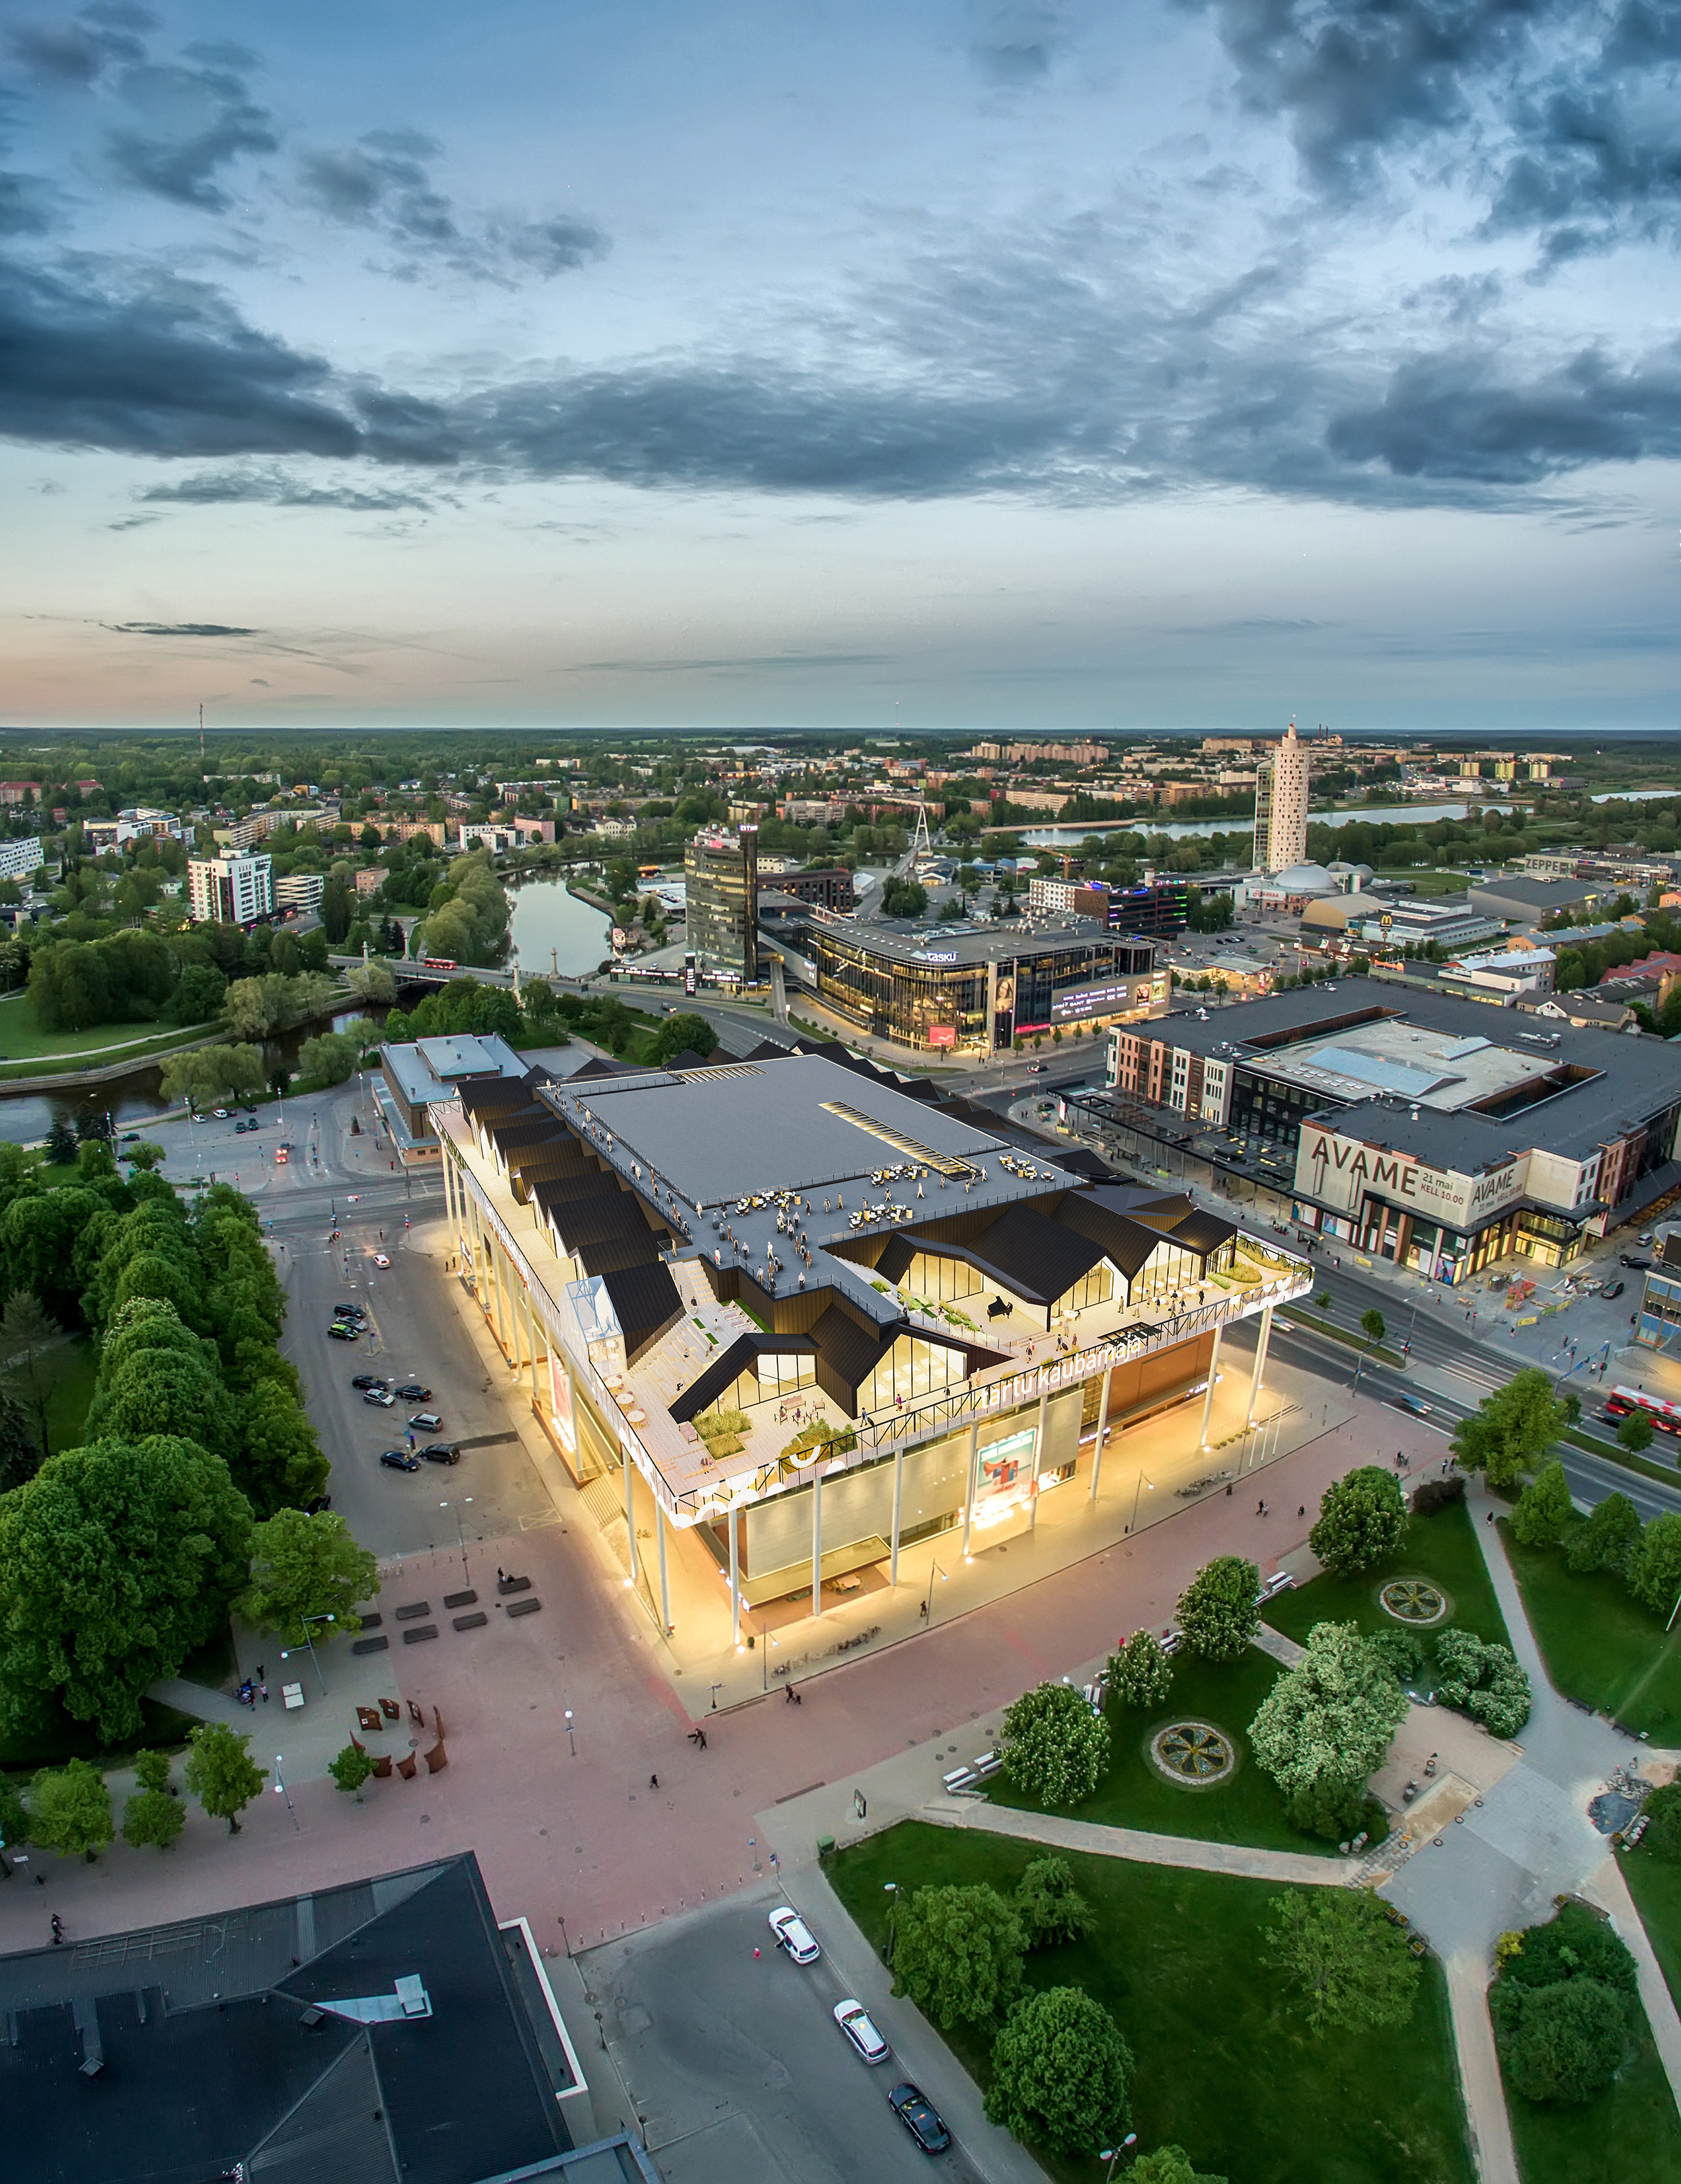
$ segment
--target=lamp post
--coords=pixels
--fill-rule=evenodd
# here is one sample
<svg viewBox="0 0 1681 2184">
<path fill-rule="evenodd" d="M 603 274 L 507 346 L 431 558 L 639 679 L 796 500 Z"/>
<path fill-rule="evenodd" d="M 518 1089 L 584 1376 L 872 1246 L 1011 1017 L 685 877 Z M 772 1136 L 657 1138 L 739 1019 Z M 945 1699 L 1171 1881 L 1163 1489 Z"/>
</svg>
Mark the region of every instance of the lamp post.
<svg viewBox="0 0 1681 2184">
<path fill-rule="evenodd" d="M 891 1968 L 896 1937 L 896 1916 L 899 1885 L 893 1880 L 883 1883 L 884 1890 L 890 1894 L 886 1943 L 884 1953 L 884 1961 L 886 1966 Z"/>
<path fill-rule="evenodd" d="M 284 1797 L 288 1814 L 292 1820 L 295 1831 L 301 1833 L 301 1828 L 282 1772 L 283 1755 L 276 1754 L 275 1761 L 275 1792 Z"/>
<path fill-rule="evenodd" d="M 1116 2164 L 1124 2156 L 1128 2155 L 1136 2148 L 1139 2136 L 1134 2131 L 1127 2135 L 1115 2148 L 1101 2150 L 1098 2157 L 1108 2164 L 1105 2176 L 1105 2184 L 1109 2184 L 1114 2176 Z"/>
<path fill-rule="evenodd" d="M 936 1576 L 942 1581 L 948 1581 L 948 1574 L 942 1569 L 936 1561 L 931 1561 L 928 1593 L 924 1604 L 924 1618 L 928 1627 L 931 1628 L 931 1606 L 935 1580 Z"/>
<path fill-rule="evenodd" d="M 314 1623 L 336 1624 L 336 1616 L 329 1613 L 300 1618 L 300 1623 L 304 1630 L 305 1644 L 321 1687 L 322 1694 L 326 1695 L 327 1689 L 313 1644 L 309 1626 Z M 281 1657 L 283 1662 L 296 1650 L 295 1646 L 290 1649 L 282 1649 Z"/>
<path fill-rule="evenodd" d="M 470 1586 L 471 1581 L 461 1513 L 462 1507 L 472 1506 L 472 1497 L 467 1496 L 461 1505 L 454 1507 L 453 1511 L 457 1522 L 458 1539 L 463 1565 L 464 1580 Z M 453 1509 L 450 1502 L 440 1502 L 439 1507 L 447 1510 Z"/>
<path fill-rule="evenodd" d="M 565 1708 L 565 1723 L 571 1755 L 575 1757 L 576 1752 L 573 1727 L 573 1713 L 571 1708 Z"/>
</svg>

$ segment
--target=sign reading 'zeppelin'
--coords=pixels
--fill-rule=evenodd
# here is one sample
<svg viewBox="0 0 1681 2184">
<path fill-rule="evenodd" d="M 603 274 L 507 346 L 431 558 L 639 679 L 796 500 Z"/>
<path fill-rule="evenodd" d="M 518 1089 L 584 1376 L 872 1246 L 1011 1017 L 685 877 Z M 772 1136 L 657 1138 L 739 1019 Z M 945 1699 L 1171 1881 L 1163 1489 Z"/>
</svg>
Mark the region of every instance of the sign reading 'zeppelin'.
<svg viewBox="0 0 1681 2184">
<path fill-rule="evenodd" d="M 1299 1135 L 1295 1178 L 1297 1193 L 1340 1212 L 1355 1213 L 1368 1193 L 1395 1206 L 1464 1229 L 1516 1203 L 1524 1192 L 1527 1159 L 1516 1156 L 1498 1167 L 1474 1174 L 1432 1167 L 1405 1153 L 1388 1150 L 1304 1122 Z"/>
</svg>

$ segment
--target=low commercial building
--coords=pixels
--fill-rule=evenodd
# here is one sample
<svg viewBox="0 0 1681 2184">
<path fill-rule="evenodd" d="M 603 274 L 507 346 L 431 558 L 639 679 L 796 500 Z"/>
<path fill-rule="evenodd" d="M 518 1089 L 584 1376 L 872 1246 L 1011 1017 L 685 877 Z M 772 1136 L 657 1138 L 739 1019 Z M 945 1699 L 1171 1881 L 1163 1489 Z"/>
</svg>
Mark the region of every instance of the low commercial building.
<svg viewBox="0 0 1681 2184">
<path fill-rule="evenodd" d="M 1500 938 L 1504 930 L 1499 917 L 1488 914 L 1469 899 L 1449 897 L 1410 897 L 1387 901 L 1370 899 L 1365 916 L 1358 922 L 1359 934 L 1366 943 L 1396 949 L 1437 946 L 1456 954 Z"/>
<path fill-rule="evenodd" d="M 1542 1028 L 1534 1016 L 1502 1015 L 1459 996 L 1351 978 L 1145 1028 L 1112 1030 L 1106 1092 L 1070 1097 L 1067 1105 L 1097 1141 L 1168 1170 L 1257 1199 L 1272 1217 L 1451 1284 L 1511 1253 L 1557 1267 L 1680 1183 L 1681 1084 L 1665 1043 L 1586 1028 Z"/>
<path fill-rule="evenodd" d="M 275 906 L 271 856 L 267 853 L 249 853 L 187 860 L 190 913 L 194 922 L 217 921 L 246 926 L 272 915 Z"/>
<path fill-rule="evenodd" d="M 528 1920 L 498 1918 L 471 1851 L 402 1870 L 336 1881 L 317 1874 L 304 1895 L 198 1913 L 191 1918 L 0 1957 L 0 2102 L 7 2118 L 7 2184 L 119 2184 L 148 2177 L 377 2184 L 488 2184 L 495 2178 L 636 2179 L 658 2184 L 651 2164 L 619 2164 L 611 2141 L 573 2151 L 570 2118 L 589 2141 L 585 2084 Z M 443 1764 L 441 1736 L 430 1752 Z"/>
<path fill-rule="evenodd" d="M 984 1055 L 1008 1050 L 1015 1039 L 1096 1028 L 1115 1020 L 1143 1018 L 1166 1007 L 1169 983 L 1152 939 L 1117 934 L 1087 920 L 1043 930 L 1005 926 L 976 930 L 947 926 L 898 932 L 813 912 L 807 942 L 817 996 L 837 1016 L 871 1036 L 915 1050 Z"/>
<path fill-rule="evenodd" d="M 1069 881 L 1035 874 L 1029 883 L 1029 911 L 1035 916 L 1064 913 L 1092 920 L 1114 930 L 1154 938 L 1170 938 L 1186 931 L 1189 916 L 1189 882 L 1183 878 L 1160 878 L 1126 888 L 1114 887 L 1102 881 Z"/>
<path fill-rule="evenodd" d="M 500 1035 L 459 1035 L 432 1037 L 415 1042 L 383 1045 L 381 1049 L 381 1075 L 374 1083 L 374 1095 L 398 1153 L 406 1164 L 437 1157 L 440 1147 L 429 1117 L 433 1105 L 456 1095 L 464 1085 L 526 1085 L 528 1065 Z"/>
<path fill-rule="evenodd" d="M 1467 892 L 1471 906 L 1485 916 L 1522 928 L 1533 927 L 1561 910 L 1592 909 L 1600 903 L 1613 900 L 1619 889 L 1602 884 L 1593 885 L 1573 880 L 1505 877 L 1470 883 Z"/>
<path fill-rule="evenodd" d="M 1092 1180 L 1089 1155 L 1054 1161 L 980 1110 L 919 1083 L 912 1094 L 857 1056 L 808 1044 L 690 1068 L 634 1069 L 592 1061 L 563 1083 L 466 1081 L 432 1108 L 458 1263 L 572 1480 L 622 1492 L 630 1578 L 644 1576 L 639 1539 L 651 1535 L 661 1627 L 673 1630 L 670 1554 L 701 1552 L 726 1584 L 731 1643 L 740 1640 L 742 1610 L 790 1601 L 824 1614 L 826 1592 L 898 1584 L 902 1548 L 952 1532 L 967 1555 L 1034 1528 L 1040 1497 L 1084 1472 L 1095 1500 L 1105 1436 L 1197 1401 L 1205 1444 L 1224 1330 L 1251 1316 L 1261 1320 L 1247 1414 L 1261 1385 L 1272 1308 L 1309 1289 L 1307 1264 L 1167 1191 Z"/>
</svg>

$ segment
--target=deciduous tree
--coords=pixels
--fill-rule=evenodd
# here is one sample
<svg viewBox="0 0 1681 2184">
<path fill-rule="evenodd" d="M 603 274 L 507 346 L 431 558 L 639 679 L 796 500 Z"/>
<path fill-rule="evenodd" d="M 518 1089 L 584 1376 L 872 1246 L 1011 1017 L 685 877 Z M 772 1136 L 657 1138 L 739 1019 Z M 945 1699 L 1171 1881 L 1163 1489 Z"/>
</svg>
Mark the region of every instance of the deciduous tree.
<svg viewBox="0 0 1681 2184">
<path fill-rule="evenodd" d="M 113 1827 L 110 1798 L 105 1780 L 98 1769 L 85 1759 L 73 1758 L 60 1769 L 39 1770 L 32 1779 L 28 1796 L 29 1833 L 34 1842 L 56 1849 L 61 1856 L 83 1855 L 89 1864 L 112 1839 Z"/>
<path fill-rule="evenodd" d="M 1656 1615 L 1667 1619 L 1681 1595 L 1681 1514 L 1666 1512 L 1647 1524 L 1629 1552 L 1625 1580 L 1633 1596 Z"/>
<path fill-rule="evenodd" d="M 1239 1658 L 1258 1631 L 1260 1618 L 1256 1598 L 1260 1574 L 1254 1563 L 1233 1554 L 1215 1557 L 1197 1574 L 1178 1601 L 1178 1617 L 1185 1646 L 1191 1652 L 1215 1662 Z"/>
<path fill-rule="evenodd" d="M 1286 1793 L 1340 1827 L 1343 1814 L 1357 1805 L 1369 1776 L 1382 1762 L 1410 1703 L 1382 1656 L 1366 1644 L 1355 1624 L 1325 1623 L 1314 1626 L 1302 1661 L 1278 1678 L 1249 1727 L 1254 1757 Z"/>
<path fill-rule="evenodd" d="M 1165 1703 L 1172 1685 L 1172 1661 L 1150 1631 L 1140 1630 L 1129 1638 L 1118 1653 L 1111 1656 L 1108 1664 L 1109 1691 L 1118 1704 L 1134 1710 L 1152 1711 Z"/>
<path fill-rule="evenodd" d="M 76 1719 L 91 1722 L 107 1742 L 133 1735 L 140 1724 L 139 1696 L 154 1680 L 174 1674 L 183 1659 L 210 1636 L 245 1575 L 251 1528 L 250 1511 L 221 1460 L 185 1439 L 158 1435 L 137 1441 L 103 1440 L 51 1457 L 29 1483 L 0 1500 L 0 1714 L 18 1724 L 31 1717 L 42 1697 L 55 1697 Z"/>
<path fill-rule="evenodd" d="M 1185 2149 L 1176 2144 L 1167 2144 L 1138 2158 L 1126 2173 L 1129 2184 L 1228 2184 L 1228 2179 L 1195 2170 Z"/>
<path fill-rule="evenodd" d="M 1550 1377 L 1539 1368 L 1527 1368 L 1483 1399 L 1477 1410 L 1461 1422 L 1453 1437 L 1454 1455 L 1463 1469 L 1484 1471 L 1492 1487 L 1511 1487 L 1546 1454 L 1567 1424 L 1564 1408 L 1555 1398 Z"/>
<path fill-rule="evenodd" d="M 1566 1556 L 1567 1566 L 1576 1574 L 1604 1568 L 1618 1573 L 1624 1568 L 1640 1532 L 1640 1518 L 1632 1501 L 1616 1490 L 1600 1502 L 1568 1540 Z"/>
<path fill-rule="evenodd" d="M 894 1993 L 909 1996 L 934 2022 L 947 2029 L 960 2022 L 985 2022 L 1003 2014 L 1019 1987 L 1025 1941 L 1020 1922 L 1010 1903 L 988 1885 L 919 1888 L 901 1901 L 895 1921 Z"/>
<path fill-rule="evenodd" d="M 239 1603 L 240 1612 L 258 1628 L 274 1631 L 288 1645 L 304 1644 L 307 1619 L 332 1616 L 338 1630 L 353 1636 L 362 1628 L 355 1605 L 380 1590 L 376 1557 L 357 1543 L 341 1517 L 326 1511 L 310 1516 L 296 1508 L 283 1508 L 254 1529 L 251 1541 L 250 1581 Z"/>
<path fill-rule="evenodd" d="M 1516 1735 L 1528 1719 L 1533 1700 L 1527 1676 L 1508 1647 L 1479 1640 L 1474 1634 L 1452 1626 L 1439 1632 L 1435 1645 L 1438 1698 L 1483 1720 L 1494 1736 L 1509 1738 Z"/>
<path fill-rule="evenodd" d="M 181 1801 L 159 1790 L 142 1788 L 131 1796 L 125 1805 L 121 1825 L 122 1838 L 132 1847 L 152 1846 L 162 1850 L 170 1847 L 181 1835 L 185 1825 L 185 1809 Z"/>
<path fill-rule="evenodd" d="M 374 1760 L 360 1745 L 352 1743 L 343 1748 L 329 1763 L 328 1771 L 341 1791 L 356 1796 L 360 1801 L 363 1786 L 374 1770 Z"/>
<path fill-rule="evenodd" d="M 249 1733 L 234 1731 L 227 1724 L 204 1724 L 193 1732 L 184 1771 L 187 1786 L 210 1817 L 227 1819 L 230 1834 L 240 1832 L 238 1814 L 260 1793 L 268 1771 L 257 1767 L 249 1753 Z"/>
<path fill-rule="evenodd" d="M 1030 1861 L 1017 1886 L 1014 1903 L 1029 1950 L 1058 1945 L 1080 1939 L 1091 1922 L 1091 1908 L 1077 1888 L 1071 1866 L 1063 1858 L 1050 1856 Z"/>
<path fill-rule="evenodd" d="M 1061 1986 L 1028 1996 L 1015 2005 L 993 2046 L 992 2081 L 984 2103 L 988 2120 L 1009 2131 L 1024 2142 L 1041 2144 L 1063 2157 L 1087 2156 L 1114 2145 L 1128 2127 L 1133 2057 L 1112 2016 L 1080 1987 Z"/>
<path fill-rule="evenodd" d="M 1368 1465 L 1354 1469 L 1331 1485 L 1321 1497 L 1320 1515 L 1310 1535 L 1310 1545 L 1322 1565 L 1340 1576 L 1353 1575 L 1370 1568 L 1395 1550 L 1405 1533 L 1408 1519 L 1405 1497 L 1394 1474 L 1382 1466 Z"/>
<path fill-rule="evenodd" d="M 1045 1682 L 1016 1700 L 1005 1712 L 1002 1726 L 1003 1769 L 1014 1786 L 1049 1806 L 1070 1806 L 1092 1795 L 1107 1767 L 1110 1755 L 1108 1724 L 1087 1704 L 1082 1693 L 1069 1685 Z"/>
<path fill-rule="evenodd" d="M 1555 1459 L 1546 1463 L 1519 1496 L 1510 1521 L 1513 1536 L 1522 1545 L 1531 1547 L 1556 1546 L 1577 1524 L 1578 1518 L 1562 1464 Z"/>
<path fill-rule="evenodd" d="M 1388 1920 L 1382 1903 L 1368 1890 L 1295 1889 L 1270 1902 L 1276 1923 L 1265 1932 L 1276 1965 L 1303 1996 L 1309 2024 L 1316 2033 L 1329 2029 L 1354 2031 L 1399 2025 L 1410 2020 L 1415 2004 L 1419 1970 L 1402 1930 Z"/>
</svg>

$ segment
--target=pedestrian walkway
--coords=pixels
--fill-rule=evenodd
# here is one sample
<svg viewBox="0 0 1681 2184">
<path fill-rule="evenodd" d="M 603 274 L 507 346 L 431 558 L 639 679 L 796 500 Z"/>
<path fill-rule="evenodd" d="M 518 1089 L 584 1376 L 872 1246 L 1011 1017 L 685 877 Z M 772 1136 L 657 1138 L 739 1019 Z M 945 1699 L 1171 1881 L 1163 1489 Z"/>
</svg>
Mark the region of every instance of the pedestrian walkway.
<svg viewBox="0 0 1681 2184">
<path fill-rule="evenodd" d="M 1042 1843 L 1058 1848 L 1167 1866 L 1298 1886 L 1345 1886 L 1356 1874 L 1357 1860 L 1274 1850 L 1186 1836 L 1169 1836 L 967 1801 L 955 1801 L 953 1812 L 930 1808 L 924 1816 L 967 1828 Z"/>
</svg>

